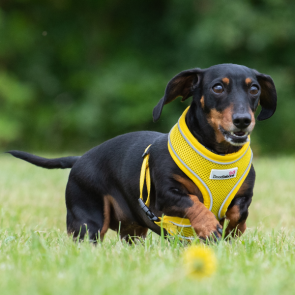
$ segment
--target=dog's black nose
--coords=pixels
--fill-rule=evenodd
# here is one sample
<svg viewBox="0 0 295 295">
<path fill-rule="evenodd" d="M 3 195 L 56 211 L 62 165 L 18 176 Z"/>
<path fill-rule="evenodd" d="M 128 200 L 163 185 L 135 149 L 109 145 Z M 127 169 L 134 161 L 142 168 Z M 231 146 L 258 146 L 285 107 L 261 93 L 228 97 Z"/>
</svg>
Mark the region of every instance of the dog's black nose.
<svg viewBox="0 0 295 295">
<path fill-rule="evenodd" d="M 233 122 L 233 123 L 237 128 L 242 129 L 243 129 L 249 126 L 251 122 L 251 115 L 249 113 L 245 113 L 241 114 L 237 113 L 239 114 L 233 114 L 232 118 Z"/>
</svg>

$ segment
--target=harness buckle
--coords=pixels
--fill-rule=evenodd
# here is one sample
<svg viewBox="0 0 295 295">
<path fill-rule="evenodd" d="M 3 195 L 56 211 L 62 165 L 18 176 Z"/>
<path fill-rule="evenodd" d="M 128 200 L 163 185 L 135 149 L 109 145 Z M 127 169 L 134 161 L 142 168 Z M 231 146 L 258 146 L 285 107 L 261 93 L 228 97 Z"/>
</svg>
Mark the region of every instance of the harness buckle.
<svg viewBox="0 0 295 295">
<path fill-rule="evenodd" d="M 145 213 L 147 216 L 151 221 L 157 221 L 158 219 L 158 217 L 154 215 L 150 209 L 146 206 L 142 199 L 139 198 L 138 201 L 141 208 Z"/>
</svg>

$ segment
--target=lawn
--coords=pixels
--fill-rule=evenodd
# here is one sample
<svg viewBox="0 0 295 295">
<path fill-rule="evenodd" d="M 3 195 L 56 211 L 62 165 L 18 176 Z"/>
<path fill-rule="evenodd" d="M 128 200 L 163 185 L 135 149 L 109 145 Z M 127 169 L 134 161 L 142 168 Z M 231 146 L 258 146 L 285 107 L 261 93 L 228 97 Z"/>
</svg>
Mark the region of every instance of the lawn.
<svg viewBox="0 0 295 295">
<path fill-rule="evenodd" d="M 295 294 L 295 288 L 295 209 L 295 157 L 263 158 L 254 159 L 257 176 L 254 196 L 247 224 L 248 228 L 245 235 L 231 243 L 223 242 L 211 246 L 217 257 L 218 265 L 216 273 L 211 277 L 201 280 L 195 280 L 186 276 L 186 271 L 183 265 L 183 253 L 186 247 L 181 244 L 162 240 L 156 235 L 150 233 L 146 240 L 130 246 L 120 241 L 114 232 L 109 232 L 104 242 L 95 247 L 87 243 L 74 243 L 67 235 L 65 229 L 65 208 L 64 193 L 69 170 L 45 170 L 15 159 L 8 155 L 2 155 L 0 162 L 0 294 L 31 294 L 96 294 L 149 294 L 252 294 Z"/>
</svg>

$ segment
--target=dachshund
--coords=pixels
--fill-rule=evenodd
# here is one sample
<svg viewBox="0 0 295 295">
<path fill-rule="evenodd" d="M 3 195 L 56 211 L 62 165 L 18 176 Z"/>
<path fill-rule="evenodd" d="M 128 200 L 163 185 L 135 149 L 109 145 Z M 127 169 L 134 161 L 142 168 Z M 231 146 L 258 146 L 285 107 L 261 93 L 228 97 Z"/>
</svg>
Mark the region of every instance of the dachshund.
<svg viewBox="0 0 295 295">
<path fill-rule="evenodd" d="M 161 228 L 152 221 L 141 208 L 138 202 L 139 194 L 139 178 L 143 160 L 142 153 L 151 144 L 149 151 L 149 164 L 151 181 L 149 210 L 157 217 L 164 215 L 188 218 L 197 235 L 204 239 L 214 236 L 218 239 L 222 234 L 224 219 L 218 221 L 212 212 L 204 206 L 202 194 L 198 187 L 174 162 L 167 148 L 168 134 L 150 131 L 138 131 L 117 136 L 91 149 L 82 156 L 47 159 L 19 151 L 8 151 L 14 156 L 41 167 L 50 169 L 57 168 L 71 168 L 66 190 L 67 230 L 69 235 L 73 235 L 74 239 L 83 239 L 87 231 L 92 242 L 103 238 L 109 228 L 120 233 L 121 238 L 138 237 L 145 237 L 149 229 L 161 235 Z M 232 64 L 222 64 L 203 69 L 198 68 L 182 71 L 169 81 L 163 97 L 153 110 L 153 120 L 157 121 L 160 117 L 163 106 L 182 96 L 182 101 L 193 97 L 185 119 L 189 131 L 205 148 L 218 155 L 225 155 L 236 152 L 245 144 L 255 125 L 254 113 L 260 104 L 261 110 L 256 120 L 264 120 L 270 118 L 276 110 L 277 98 L 275 86 L 271 77 L 244 66 Z M 245 180 L 228 207 L 225 218 L 230 221 L 225 233 L 230 234 L 234 229 L 238 236 L 245 231 L 248 212 L 252 199 L 255 180 L 255 173 L 253 164 Z M 146 186 L 143 194 L 147 197 Z"/>
</svg>

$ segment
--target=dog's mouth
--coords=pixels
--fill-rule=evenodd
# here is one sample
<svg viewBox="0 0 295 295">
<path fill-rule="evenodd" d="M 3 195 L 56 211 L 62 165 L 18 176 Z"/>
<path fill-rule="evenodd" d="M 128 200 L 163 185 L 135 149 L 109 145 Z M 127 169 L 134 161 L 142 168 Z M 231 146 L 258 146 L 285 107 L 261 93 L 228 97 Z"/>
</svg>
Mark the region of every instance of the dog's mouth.
<svg viewBox="0 0 295 295">
<path fill-rule="evenodd" d="M 224 137 L 226 141 L 233 145 L 238 146 L 244 145 L 245 143 L 249 141 L 248 134 L 249 136 L 250 132 L 242 131 L 243 130 L 235 131 L 227 131 L 220 126 L 219 128 Z"/>
</svg>

